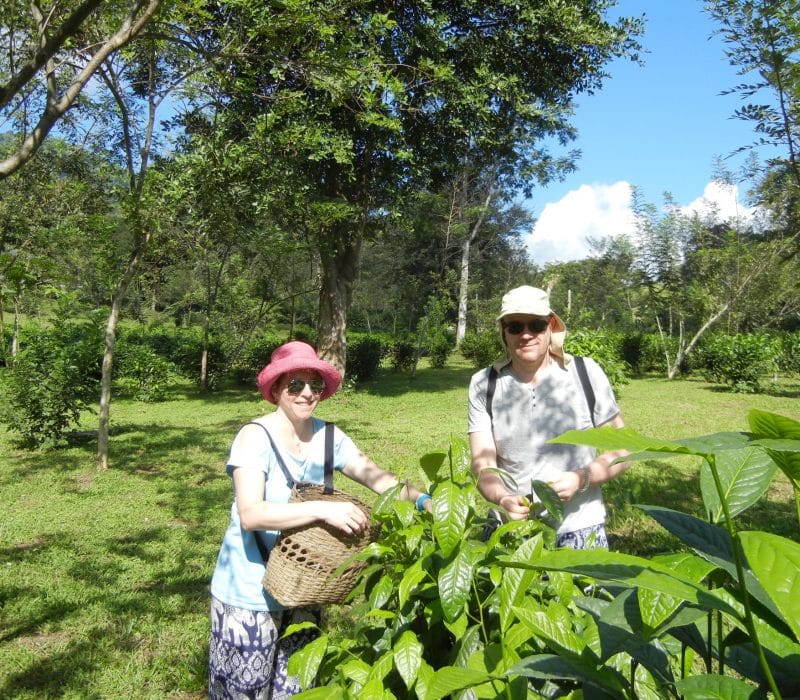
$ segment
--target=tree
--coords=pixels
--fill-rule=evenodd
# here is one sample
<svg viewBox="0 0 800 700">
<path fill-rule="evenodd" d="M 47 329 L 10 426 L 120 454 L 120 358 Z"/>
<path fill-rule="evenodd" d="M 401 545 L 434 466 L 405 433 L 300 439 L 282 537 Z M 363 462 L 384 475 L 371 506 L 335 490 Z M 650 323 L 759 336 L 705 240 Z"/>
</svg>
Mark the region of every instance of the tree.
<svg viewBox="0 0 800 700">
<path fill-rule="evenodd" d="M 14 121 L 20 136 L 16 150 L 0 160 L 0 179 L 7 177 L 23 166 L 30 159 L 59 120 L 78 104 L 81 93 L 103 63 L 139 35 L 158 9 L 163 0 L 135 0 L 121 7 L 99 0 L 85 0 L 81 2 L 31 2 L 27 7 L 21 3 L 3 3 L 2 22 L 5 29 L 0 35 L 0 75 L 4 81 L 0 88 L 0 113 L 4 120 Z M 90 30 L 101 26 L 106 30 L 101 36 Z"/>
<path fill-rule="evenodd" d="M 250 138 L 253 150 L 274 155 L 265 176 L 274 178 L 265 191 L 275 192 L 290 176 L 299 198 L 278 200 L 285 215 L 294 210 L 297 220 L 312 223 L 322 271 L 318 328 L 320 354 L 343 368 L 346 353 L 345 330 L 363 244 L 381 234 L 409 191 L 427 188 L 434 192 L 457 175 L 466 156 L 481 170 L 495 164 L 508 169 L 508 179 L 522 189 L 546 178 L 554 159 L 541 144 L 546 135 L 567 141 L 574 136 L 568 122 L 573 95 L 600 87 L 605 64 L 614 57 L 635 54 L 638 23 L 624 18 L 611 25 L 603 19 L 606 2 L 564 3 L 438 2 L 433 5 L 329 2 L 265 8 L 232 0 L 223 5 L 227 21 L 217 31 L 246 26 L 247 34 L 227 43 L 233 50 L 220 57 L 224 72 L 218 78 L 227 106 L 242 121 L 230 131 Z"/>
</svg>

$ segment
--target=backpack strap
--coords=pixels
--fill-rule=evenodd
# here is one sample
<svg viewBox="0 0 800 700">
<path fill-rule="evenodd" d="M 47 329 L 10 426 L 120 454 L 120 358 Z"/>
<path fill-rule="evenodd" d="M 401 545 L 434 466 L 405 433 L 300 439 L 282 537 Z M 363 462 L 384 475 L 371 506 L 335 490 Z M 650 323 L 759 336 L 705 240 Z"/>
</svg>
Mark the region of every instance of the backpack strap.
<svg viewBox="0 0 800 700">
<path fill-rule="evenodd" d="M 486 395 L 486 410 L 492 423 L 493 423 L 493 410 L 492 406 L 498 373 L 494 366 L 489 367 Z"/>
<path fill-rule="evenodd" d="M 588 406 L 593 427 L 596 427 L 594 412 L 595 404 L 595 394 L 585 366 L 585 358 L 581 356 L 574 356 L 575 367 L 583 390 L 586 401 Z M 493 413 L 492 404 L 495 391 L 498 373 L 495 367 L 491 366 L 489 369 L 486 394 L 486 410 L 490 418 L 490 422 L 493 422 Z"/>
<path fill-rule="evenodd" d="M 582 386 L 591 417 L 592 426 L 596 427 L 594 412 L 595 404 L 595 394 L 590 380 L 588 374 L 585 363 L 585 358 L 581 356 L 574 356 L 575 367 Z"/>
<path fill-rule="evenodd" d="M 324 494 L 333 494 L 333 469 L 334 423 L 325 421 L 324 450 Z M 288 488 L 293 488 L 297 483 L 289 471 L 269 431 L 263 424 L 253 421 L 247 424 L 257 425 L 263 429 L 266 434 L 278 463 L 287 481 Z M 256 544 L 262 557 L 266 562 L 269 552 L 263 540 L 260 531 L 254 532 Z"/>
</svg>

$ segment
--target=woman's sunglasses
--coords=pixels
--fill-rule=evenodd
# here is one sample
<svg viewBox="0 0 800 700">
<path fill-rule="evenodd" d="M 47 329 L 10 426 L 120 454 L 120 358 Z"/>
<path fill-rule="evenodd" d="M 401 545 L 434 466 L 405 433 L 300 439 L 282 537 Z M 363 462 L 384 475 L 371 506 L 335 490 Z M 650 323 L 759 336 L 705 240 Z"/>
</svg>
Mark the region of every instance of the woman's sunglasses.
<svg viewBox="0 0 800 700">
<path fill-rule="evenodd" d="M 507 332 L 512 335 L 516 335 L 521 334 L 526 327 L 529 332 L 534 335 L 542 333 L 549 326 L 549 319 L 534 319 L 526 322 L 516 321 L 507 322 L 504 327 Z"/>
<path fill-rule="evenodd" d="M 290 395 L 299 395 L 304 389 L 307 384 L 309 386 L 313 394 L 320 395 L 325 391 L 325 383 L 322 379 L 306 380 L 298 378 L 294 378 L 289 380 L 287 384 L 287 390 Z"/>
</svg>

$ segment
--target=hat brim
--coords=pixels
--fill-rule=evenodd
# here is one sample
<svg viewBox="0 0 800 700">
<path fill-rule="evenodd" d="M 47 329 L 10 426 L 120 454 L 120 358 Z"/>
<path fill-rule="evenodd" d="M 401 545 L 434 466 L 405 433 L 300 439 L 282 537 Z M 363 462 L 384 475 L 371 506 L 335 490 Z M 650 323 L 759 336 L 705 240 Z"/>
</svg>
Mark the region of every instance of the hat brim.
<svg viewBox="0 0 800 700">
<path fill-rule="evenodd" d="M 341 374 L 334 366 L 323 360 L 317 360 L 299 357 L 289 357 L 270 363 L 258 375 L 258 385 L 263 397 L 269 402 L 278 405 L 273 390 L 276 382 L 286 373 L 296 371 L 307 370 L 319 374 L 325 383 L 325 389 L 320 396 L 319 401 L 325 400 L 333 395 L 339 389 L 341 382 Z"/>
</svg>

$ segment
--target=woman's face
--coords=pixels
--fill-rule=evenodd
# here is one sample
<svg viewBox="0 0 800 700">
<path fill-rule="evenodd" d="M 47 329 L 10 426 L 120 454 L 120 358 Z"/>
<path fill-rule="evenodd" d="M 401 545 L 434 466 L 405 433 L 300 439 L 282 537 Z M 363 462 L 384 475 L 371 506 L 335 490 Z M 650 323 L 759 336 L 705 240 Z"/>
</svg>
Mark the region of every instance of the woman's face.
<svg viewBox="0 0 800 700">
<path fill-rule="evenodd" d="M 318 373 L 310 370 L 298 370 L 284 374 L 276 385 L 275 396 L 277 404 L 285 410 L 302 417 L 306 414 L 310 415 L 316 406 L 325 388 L 324 382 Z"/>
</svg>

